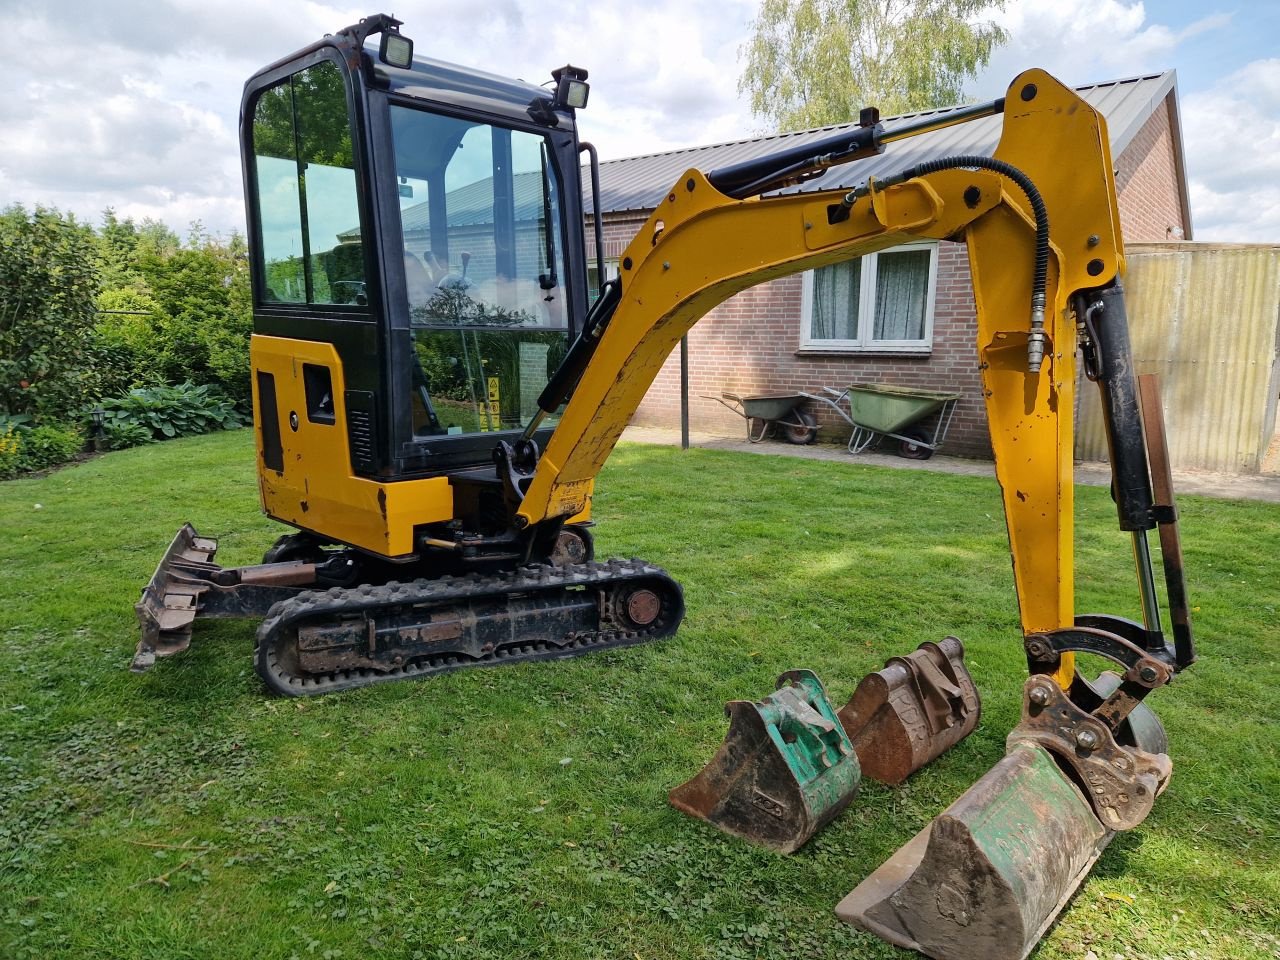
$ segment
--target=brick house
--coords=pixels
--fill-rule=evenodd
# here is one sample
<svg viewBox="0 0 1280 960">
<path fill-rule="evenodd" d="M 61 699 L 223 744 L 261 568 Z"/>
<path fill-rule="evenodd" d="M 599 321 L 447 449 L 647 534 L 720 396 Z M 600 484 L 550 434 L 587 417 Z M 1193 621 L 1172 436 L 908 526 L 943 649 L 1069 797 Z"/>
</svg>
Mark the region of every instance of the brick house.
<svg viewBox="0 0 1280 960">
<path fill-rule="evenodd" d="M 945 241 L 910 244 L 845 263 L 775 280 L 746 290 L 711 311 L 688 335 L 690 428 L 695 432 L 742 435 L 745 422 L 710 397 L 728 391 L 744 395 L 793 393 L 858 382 L 882 382 L 961 394 L 944 450 L 949 454 L 980 457 L 991 455 L 977 366 L 975 310 L 965 245 Z M 1123 235 L 1130 242 L 1192 239 L 1175 73 L 1168 72 L 1076 88 L 1107 119 L 1116 174 Z M 621 252 L 680 175 L 691 167 L 709 170 L 831 134 L 835 127 L 606 162 L 601 165 L 601 204 L 606 266 L 613 271 Z M 850 186 L 901 165 L 934 156 L 993 152 L 1000 132 L 998 117 L 938 130 L 910 140 L 910 150 L 845 165 L 795 189 L 808 191 Z M 658 376 L 632 421 L 643 426 L 680 426 L 680 361 L 674 353 Z M 847 440 L 849 428 L 820 405 L 808 405 L 824 427 L 819 438 L 830 442 Z M 885 120 L 890 130 L 895 122 L 928 114 Z"/>
</svg>

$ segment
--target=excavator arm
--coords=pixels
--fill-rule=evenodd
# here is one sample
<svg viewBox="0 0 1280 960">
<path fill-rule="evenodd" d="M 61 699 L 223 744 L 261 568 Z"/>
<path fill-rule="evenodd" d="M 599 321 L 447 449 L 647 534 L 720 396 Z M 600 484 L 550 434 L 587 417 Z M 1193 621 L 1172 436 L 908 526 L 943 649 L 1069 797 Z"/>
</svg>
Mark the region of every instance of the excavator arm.
<svg viewBox="0 0 1280 960">
<path fill-rule="evenodd" d="M 691 327 L 716 305 L 754 284 L 923 238 L 963 240 L 969 249 L 978 319 L 977 344 L 998 477 L 1002 488 L 1023 627 L 1027 635 L 1069 627 L 1074 623 L 1072 568 L 1072 420 L 1076 371 L 1072 297 L 1115 283 L 1123 268 L 1123 253 L 1105 120 L 1092 107 L 1041 70 L 1018 76 L 1003 103 L 1003 132 L 993 166 L 1021 171 L 1039 193 L 1048 232 L 1043 336 L 1032 325 L 1037 228 L 1036 203 L 1005 173 L 964 163 L 887 184 L 872 182 L 856 190 L 735 199 L 715 189 L 709 176 L 693 169 L 681 177 L 621 257 L 621 296 L 525 489 L 516 523 L 531 526 L 574 514 L 586 505 L 593 481 L 668 355 Z M 1038 372 L 1030 372 L 1029 349 L 1034 338 L 1044 353 Z M 1069 655 L 1061 670 L 1064 686 L 1072 674 Z"/>
</svg>

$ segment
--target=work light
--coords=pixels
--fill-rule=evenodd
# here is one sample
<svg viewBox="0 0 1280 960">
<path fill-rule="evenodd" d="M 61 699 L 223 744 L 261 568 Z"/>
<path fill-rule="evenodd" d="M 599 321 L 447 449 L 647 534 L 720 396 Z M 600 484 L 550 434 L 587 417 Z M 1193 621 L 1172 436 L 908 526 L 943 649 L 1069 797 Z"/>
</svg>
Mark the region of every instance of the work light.
<svg viewBox="0 0 1280 960">
<path fill-rule="evenodd" d="M 552 71 L 552 76 L 557 85 L 554 100 L 557 107 L 564 108 L 581 109 L 586 106 L 589 94 L 589 85 L 585 82 L 589 72 L 583 69 L 567 65 Z"/>
<path fill-rule="evenodd" d="M 413 57 L 413 40 L 398 33 L 384 31 L 381 35 L 379 55 L 381 60 L 388 65 L 402 69 L 407 69 L 411 66 Z"/>
</svg>

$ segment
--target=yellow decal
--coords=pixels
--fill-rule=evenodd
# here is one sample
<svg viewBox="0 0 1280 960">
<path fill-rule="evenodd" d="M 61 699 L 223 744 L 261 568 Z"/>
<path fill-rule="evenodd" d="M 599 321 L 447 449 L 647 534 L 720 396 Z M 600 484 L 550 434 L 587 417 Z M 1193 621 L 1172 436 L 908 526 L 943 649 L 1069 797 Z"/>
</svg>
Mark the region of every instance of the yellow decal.
<svg viewBox="0 0 1280 960">
<path fill-rule="evenodd" d="M 559 484 L 554 487 L 546 515 L 550 517 L 561 516 L 571 516 L 580 512 L 585 508 L 591 492 L 592 480 L 588 479 Z"/>
<path fill-rule="evenodd" d="M 500 379 L 495 376 L 489 376 L 487 380 L 487 401 L 485 413 L 486 426 L 482 429 L 495 431 L 501 429 L 500 416 Z"/>
</svg>

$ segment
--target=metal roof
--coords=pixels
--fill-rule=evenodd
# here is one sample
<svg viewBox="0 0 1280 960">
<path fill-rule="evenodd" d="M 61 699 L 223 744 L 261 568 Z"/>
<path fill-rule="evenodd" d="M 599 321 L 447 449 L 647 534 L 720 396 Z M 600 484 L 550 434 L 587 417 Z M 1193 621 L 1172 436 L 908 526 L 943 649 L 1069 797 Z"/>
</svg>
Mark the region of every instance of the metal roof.
<svg viewBox="0 0 1280 960">
<path fill-rule="evenodd" d="M 493 222 L 495 197 L 493 177 L 487 177 L 451 191 L 447 194 L 448 226 L 452 228 L 489 224 Z M 516 172 L 513 177 L 513 199 L 515 211 L 515 220 L 519 222 L 539 220 L 543 213 L 544 197 L 541 171 Z M 429 204 L 424 201 L 402 210 L 402 226 L 405 233 L 429 230 Z"/>
<path fill-rule="evenodd" d="M 844 129 L 855 129 L 857 124 L 845 124 L 610 161 L 601 164 L 601 208 L 606 214 L 655 209 L 675 181 L 689 168 L 706 171 L 764 155 L 808 141 L 816 141 Z M 792 193 L 851 187 L 871 176 L 885 176 L 921 160 L 957 154 L 993 154 L 1003 127 L 999 115 L 951 126 L 891 144 L 884 154 L 832 168 L 822 176 L 779 192 Z M 1076 91 L 1106 117 L 1113 155 L 1117 159 L 1172 90 L 1175 159 L 1178 169 L 1184 222 L 1190 225 L 1182 161 L 1182 141 L 1176 109 L 1176 73 L 1171 71 L 1078 87 Z M 887 131 L 924 117 L 945 115 L 963 108 L 953 107 L 882 119 Z M 583 195 L 590 196 L 590 177 L 583 174 Z"/>
</svg>

